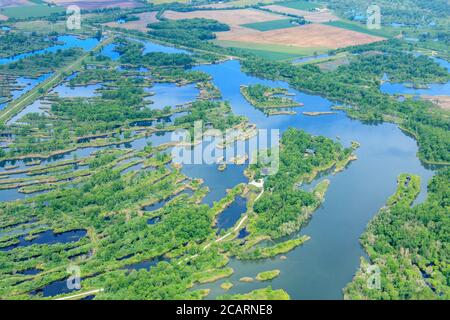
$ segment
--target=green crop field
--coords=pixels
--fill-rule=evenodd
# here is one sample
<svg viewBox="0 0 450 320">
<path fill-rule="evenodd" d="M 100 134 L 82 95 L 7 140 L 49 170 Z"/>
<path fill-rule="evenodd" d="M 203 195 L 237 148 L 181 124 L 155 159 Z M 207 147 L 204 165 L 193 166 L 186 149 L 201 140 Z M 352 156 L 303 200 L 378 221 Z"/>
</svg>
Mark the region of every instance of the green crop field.
<svg viewBox="0 0 450 320">
<path fill-rule="evenodd" d="M 250 43 L 235 41 L 217 40 L 213 42 L 221 46 L 228 47 L 238 48 L 244 50 L 257 56 L 271 60 L 290 60 L 301 57 L 315 55 L 327 52 L 329 50 L 325 48 L 302 48 L 287 46 L 271 44 L 266 44 Z"/>
<path fill-rule="evenodd" d="M 51 14 L 65 12 L 65 8 L 61 7 L 49 7 L 48 5 L 39 4 L 35 5 L 15 7 L 10 7 L 0 10 L 0 14 L 4 15 L 10 18 L 24 19 L 25 18 L 34 18 L 50 16 Z"/>
<path fill-rule="evenodd" d="M 253 29 L 260 31 L 266 31 L 280 29 L 288 28 L 298 26 L 295 24 L 291 23 L 291 19 L 283 19 L 279 20 L 275 20 L 271 21 L 260 22 L 245 24 L 241 25 L 241 26 Z"/>
<path fill-rule="evenodd" d="M 258 57 L 270 60 L 279 61 L 286 60 L 290 60 L 300 57 L 298 56 L 300 55 L 281 52 L 269 51 L 254 49 L 240 48 L 243 50 Z"/>
<path fill-rule="evenodd" d="M 300 1 L 291 1 L 276 3 L 278 5 L 294 9 L 303 10 L 311 10 L 316 8 L 321 7 L 320 5 L 306 1 L 298 0 Z"/>
<path fill-rule="evenodd" d="M 391 30 L 387 30 L 384 26 L 383 29 L 369 29 L 359 23 L 342 21 L 338 21 L 334 21 L 326 22 L 323 24 L 336 27 L 349 30 L 363 33 L 376 36 L 385 37 L 389 38 L 394 36 L 395 35 L 393 31 Z"/>
</svg>

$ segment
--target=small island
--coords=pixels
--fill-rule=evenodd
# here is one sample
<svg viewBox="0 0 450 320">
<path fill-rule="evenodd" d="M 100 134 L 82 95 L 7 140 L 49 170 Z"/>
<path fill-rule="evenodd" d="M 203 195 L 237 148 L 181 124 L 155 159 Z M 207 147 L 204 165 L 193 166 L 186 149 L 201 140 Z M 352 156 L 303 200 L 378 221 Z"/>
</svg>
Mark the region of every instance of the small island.
<svg viewBox="0 0 450 320">
<path fill-rule="evenodd" d="M 258 273 L 256 277 L 256 280 L 261 281 L 268 281 L 273 279 L 279 276 L 280 272 L 279 268 L 274 270 L 266 271 Z"/>
<path fill-rule="evenodd" d="M 295 114 L 295 111 L 290 110 L 286 110 L 286 108 L 300 107 L 304 105 L 295 101 L 287 97 L 290 94 L 287 89 L 283 88 L 273 88 L 268 86 L 257 84 L 248 86 L 240 85 L 240 90 L 245 99 L 253 106 L 258 109 L 269 115 L 282 114 Z"/>
<path fill-rule="evenodd" d="M 218 300 L 290 300 L 290 296 L 285 290 L 281 289 L 274 290 L 269 285 L 268 287 L 254 290 L 248 293 L 242 294 L 235 294 L 233 295 L 227 294 L 217 297 Z"/>
<path fill-rule="evenodd" d="M 324 111 L 322 112 L 316 111 L 314 112 L 302 112 L 304 115 L 311 116 L 329 115 L 336 114 L 336 112 L 332 111 Z"/>
<path fill-rule="evenodd" d="M 248 282 L 246 283 L 251 282 L 252 282 L 255 280 L 251 277 L 243 277 L 238 280 L 242 282 Z"/>
<path fill-rule="evenodd" d="M 220 286 L 222 289 L 227 291 L 233 287 L 233 284 L 229 281 L 227 281 L 223 283 Z"/>
</svg>

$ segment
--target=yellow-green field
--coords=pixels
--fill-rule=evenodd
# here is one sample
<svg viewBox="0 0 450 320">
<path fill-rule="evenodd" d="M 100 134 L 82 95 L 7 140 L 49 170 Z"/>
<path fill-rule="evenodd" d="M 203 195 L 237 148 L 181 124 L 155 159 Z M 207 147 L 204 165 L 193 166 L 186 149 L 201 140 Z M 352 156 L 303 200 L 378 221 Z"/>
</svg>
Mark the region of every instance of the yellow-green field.
<svg viewBox="0 0 450 320">
<path fill-rule="evenodd" d="M 229 8 L 236 7 L 236 8 L 259 4 L 268 4 L 285 1 L 283 0 L 234 0 L 236 1 L 232 1 L 223 3 L 219 3 L 204 5 L 200 7 L 221 8 Z"/>
<path fill-rule="evenodd" d="M 0 14 L 8 17 L 9 18 L 14 18 L 21 19 L 28 18 L 45 17 L 49 16 L 54 13 L 60 13 L 65 12 L 65 8 L 61 7 L 53 6 L 55 7 L 50 7 L 44 4 L 37 4 L 39 5 L 34 5 L 15 7 L 9 7 L 0 9 Z"/>
<path fill-rule="evenodd" d="M 147 1 L 148 3 L 157 4 L 172 3 L 176 2 L 183 3 L 187 3 L 190 1 L 188 0 L 149 0 Z"/>
<path fill-rule="evenodd" d="M 250 43 L 234 41 L 220 40 L 216 40 L 215 43 L 222 46 L 227 47 L 231 47 L 243 49 L 261 57 L 273 60 L 286 60 L 293 59 L 298 57 L 315 55 L 324 53 L 329 50 L 326 48 L 302 48 L 289 46 L 270 44 L 266 44 Z"/>
<path fill-rule="evenodd" d="M 41 32 L 45 33 L 54 31 L 60 33 L 65 32 L 66 30 L 66 24 L 64 21 L 60 21 L 55 23 L 49 23 L 48 21 L 40 20 L 37 20 L 33 21 L 23 21 L 17 22 L 14 24 L 14 28 L 21 31 L 28 32 Z"/>
</svg>

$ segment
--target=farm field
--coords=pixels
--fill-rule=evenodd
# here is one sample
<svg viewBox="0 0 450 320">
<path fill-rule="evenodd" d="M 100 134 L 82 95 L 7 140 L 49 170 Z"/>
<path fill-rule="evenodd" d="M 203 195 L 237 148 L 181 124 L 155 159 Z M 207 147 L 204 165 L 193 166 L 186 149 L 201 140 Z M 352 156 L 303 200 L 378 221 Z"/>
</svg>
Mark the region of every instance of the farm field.
<svg viewBox="0 0 450 320">
<path fill-rule="evenodd" d="M 0 3 L 0 8 L 10 7 L 21 6 L 28 5 L 32 4 L 29 1 L 25 0 L 2 0 Z"/>
<path fill-rule="evenodd" d="M 61 6 L 67 7 L 71 5 L 78 5 L 81 9 L 85 9 L 92 10 L 102 8 L 115 8 L 119 7 L 123 9 L 130 8 L 134 8 L 139 6 L 139 2 L 132 0 L 90 0 L 86 1 L 80 0 L 46 0 L 46 2 L 55 4 Z"/>
<path fill-rule="evenodd" d="M 248 43 L 236 41 L 217 40 L 219 41 L 213 41 L 217 44 L 226 47 L 231 47 L 243 49 L 248 52 L 252 53 L 260 57 L 272 60 L 288 60 L 299 57 L 304 56 L 309 56 L 324 53 L 329 50 L 325 48 L 303 48 L 295 47 L 284 45 L 266 44 Z"/>
<path fill-rule="evenodd" d="M 236 1 L 232 1 L 223 3 L 217 3 L 198 6 L 200 8 L 214 8 L 218 9 L 229 8 L 236 8 L 259 4 L 268 4 L 276 2 L 283 2 L 283 0 L 234 0 Z"/>
<path fill-rule="evenodd" d="M 155 4 L 174 3 L 176 2 L 181 3 L 186 3 L 190 0 L 149 0 L 146 2 L 150 3 Z"/>
<path fill-rule="evenodd" d="M 115 28 L 121 28 L 131 30 L 136 30 L 144 32 L 148 30 L 147 28 L 147 24 L 151 23 L 158 22 L 158 19 L 156 18 L 157 12 L 155 11 L 149 11 L 151 12 L 146 12 L 138 14 L 135 15 L 139 17 L 139 20 L 126 22 L 126 23 L 111 22 L 104 24 L 107 26 Z"/>
<path fill-rule="evenodd" d="M 426 95 L 422 95 L 422 99 L 430 101 L 435 104 L 441 108 L 445 110 L 450 110 L 450 96 L 438 96 Z"/>
<path fill-rule="evenodd" d="M 270 10 L 274 12 L 295 15 L 304 17 L 307 21 L 315 23 L 320 23 L 338 20 L 340 19 L 328 10 L 314 11 L 307 11 L 281 5 L 276 4 L 272 5 L 265 6 L 262 8 Z"/>
<path fill-rule="evenodd" d="M 237 9 L 233 10 L 203 10 L 187 12 L 183 12 L 167 11 L 162 15 L 166 18 L 175 20 L 184 19 L 200 18 L 213 19 L 218 21 L 229 25 L 233 29 L 234 26 L 238 26 L 243 24 L 247 24 L 261 22 L 277 20 L 283 19 L 286 17 L 267 12 L 253 9 Z"/>
<path fill-rule="evenodd" d="M 47 21 L 43 20 L 35 20 L 33 21 L 21 21 L 14 23 L 14 29 L 15 29 L 26 32 L 41 32 L 45 33 L 50 32 L 61 32 L 61 33 L 66 31 L 66 25 L 64 21 L 59 21 L 55 23 L 49 24 Z"/>
<path fill-rule="evenodd" d="M 286 21 L 285 16 L 254 9 L 234 9 L 230 10 L 203 10 L 188 12 L 182 12 L 168 11 L 164 13 L 164 17 L 170 19 L 183 19 L 202 18 L 213 19 L 229 25 L 232 30 L 216 33 L 219 43 L 225 41 L 251 44 L 255 50 L 260 50 L 254 47 L 256 44 L 280 46 L 285 46 L 295 48 L 306 48 L 313 50 L 335 49 L 350 46 L 370 43 L 383 40 L 384 38 L 341 28 L 319 24 L 312 24 L 281 29 L 273 29 L 280 24 L 281 20 Z M 264 25 L 270 26 L 267 29 Z"/>
<path fill-rule="evenodd" d="M 339 21 L 328 21 L 330 22 L 325 22 L 324 24 L 353 31 L 364 33 L 371 35 L 386 37 L 389 37 L 393 35 L 393 33 L 386 30 L 386 27 L 382 27 L 384 28 L 379 30 L 375 29 L 368 29 L 364 26 L 358 23 L 353 22 Z M 397 30 L 396 33 L 398 32 Z"/>
<path fill-rule="evenodd" d="M 35 5 L 15 7 L 8 7 L 0 9 L 0 15 L 3 15 L 9 18 L 28 18 L 33 17 L 31 18 L 45 17 L 49 16 L 53 13 L 58 13 L 66 11 L 61 7 L 50 7 L 44 4 L 39 4 Z"/>
<path fill-rule="evenodd" d="M 228 32 L 218 33 L 217 36 L 218 40 L 238 41 L 252 43 L 286 45 L 303 48 L 324 48 L 335 49 L 350 46 L 370 43 L 383 40 L 384 38 L 364 34 L 356 32 L 319 24 L 310 24 L 303 26 L 295 27 L 284 29 L 273 30 L 262 32 L 241 27 Z"/>
<path fill-rule="evenodd" d="M 263 22 L 259 22 L 240 25 L 247 28 L 249 28 L 254 29 L 260 31 L 265 31 L 295 27 L 296 25 L 291 22 L 291 19 L 283 19 L 279 20 L 276 20 Z"/>
<path fill-rule="evenodd" d="M 280 2 L 279 5 L 282 6 L 289 8 L 300 10 L 311 10 L 322 7 L 321 6 L 321 5 L 313 3 L 307 1 L 297 0 L 298 1 L 294 1 Z"/>
</svg>

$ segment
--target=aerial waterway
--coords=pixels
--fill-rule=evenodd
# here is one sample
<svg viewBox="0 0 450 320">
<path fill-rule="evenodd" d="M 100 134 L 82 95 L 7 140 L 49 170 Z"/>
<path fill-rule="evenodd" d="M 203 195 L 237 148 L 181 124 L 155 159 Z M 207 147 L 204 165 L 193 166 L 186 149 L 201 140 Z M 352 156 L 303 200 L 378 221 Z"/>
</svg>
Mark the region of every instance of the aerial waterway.
<svg viewBox="0 0 450 320">
<path fill-rule="evenodd" d="M 327 174 L 317 178 L 312 184 L 325 178 L 329 179 L 331 183 L 322 206 L 315 212 L 310 223 L 298 233 L 308 235 L 312 238 L 301 246 L 286 254 L 287 260 L 277 258 L 250 262 L 246 261 L 230 260 L 230 266 L 235 270 L 230 279 L 234 285 L 227 293 L 243 293 L 268 285 L 261 282 L 244 283 L 239 281 L 240 277 L 249 276 L 253 277 L 260 272 L 278 268 L 282 273 L 270 283 L 274 289 L 283 288 L 288 292 L 292 299 L 339 299 L 343 297 L 342 290 L 352 278 L 359 265 L 360 257 L 365 256 L 365 251 L 360 247 L 359 239 L 369 221 L 384 204 L 386 200 L 396 189 L 396 178 L 401 173 L 406 172 L 420 176 L 422 189 L 416 203 L 423 201 L 426 196 L 426 186 L 433 174 L 432 169 L 424 167 L 417 157 L 418 146 L 415 140 L 405 134 L 394 124 L 387 123 L 372 125 L 351 119 L 342 112 L 318 116 L 308 116 L 301 113 L 305 111 L 330 111 L 334 103 L 322 97 L 308 94 L 290 88 L 287 83 L 279 81 L 269 81 L 247 75 L 241 71 L 240 61 L 231 60 L 217 64 L 196 66 L 193 70 L 200 70 L 211 75 L 214 83 L 221 91 L 223 100 L 229 101 L 235 114 L 245 116 L 260 129 L 278 129 L 281 133 L 291 126 L 315 135 L 322 135 L 341 142 L 345 146 L 350 146 L 352 140 L 362 144 L 355 152 L 358 158 L 343 171 L 335 175 Z M 249 104 L 240 93 L 240 85 L 247 85 L 256 83 L 266 84 L 270 86 L 287 88 L 292 95 L 289 97 L 305 105 L 296 109 L 297 115 L 275 115 L 269 117 Z M 193 164 L 183 166 L 182 172 L 191 177 L 202 178 L 211 191 L 203 202 L 210 204 L 222 198 L 228 189 L 239 183 L 248 181 L 243 174 L 245 166 L 229 165 L 223 172 L 218 170 L 216 165 L 200 165 Z M 196 287 L 210 288 L 211 291 L 207 298 L 211 299 L 225 292 L 220 287 L 220 281 Z M 164 90 L 166 95 L 176 94 L 176 87 L 166 86 Z M 158 45 L 157 50 L 170 52 L 171 48 Z M 155 49 L 150 41 L 148 47 Z M 196 90 L 190 87 L 182 90 Z M 302 186 L 307 189 L 313 186 Z"/>
<path fill-rule="evenodd" d="M 360 257 L 365 256 L 365 252 L 360 245 L 359 238 L 370 220 L 384 204 L 386 200 L 396 189 L 396 178 L 402 171 L 422 176 L 421 184 L 422 190 L 416 202 L 425 200 L 427 184 L 434 172 L 423 166 L 417 157 L 418 147 L 416 141 L 402 132 L 396 125 L 388 123 L 370 125 L 351 119 L 341 112 L 329 115 L 309 116 L 302 114 L 303 111 L 330 111 L 334 103 L 322 97 L 303 93 L 292 89 L 285 82 L 264 80 L 247 75 L 241 71 L 240 61 L 232 60 L 220 64 L 200 66 L 195 69 L 211 74 L 214 83 L 220 90 L 224 100 L 229 101 L 235 114 L 245 116 L 259 128 L 285 130 L 289 127 L 294 127 L 315 135 L 322 135 L 339 141 L 345 146 L 350 146 L 351 141 L 357 141 L 362 145 L 356 152 L 358 160 L 351 163 L 347 169 L 335 175 L 322 176 L 317 179 L 329 178 L 331 183 L 322 206 L 315 212 L 309 224 L 299 232 L 312 237 L 305 244 L 288 253 L 286 261 L 278 258 L 255 261 L 245 261 L 231 260 L 230 265 L 235 271 L 229 280 L 235 285 L 226 293 L 244 293 L 257 288 L 266 287 L 267 283 L 255 282 L 249 283 L 239 282 L 240 278 L 246 276 L 255 277 L 259 272 L 275 269 L 281 270 L 280 276 L 271 281 L 272 288 L 284 288 L 293 299 L 339 299 L 343 297 L 342 290 L 351 280 L 359 265 Z M 297 115 L 287 115 L 267 116 L 250 105 L 240 93 L 240 85 L 247 85 L 256 83 L 286 88 L 295 96 L 289 97 L 304 104 L 304 108 L 297 108 Z M 226 181 L 239 181 L 244 169 L 219 173 L 215 167 L 201 166 L 194 170 L 192 165 L 186 171 L 191 174 L 195 172 L 202 176 L 206 176 L 205 182 L 215 193 L 222 194 L 216 188 L 230 187 Z M 209 299 L 223 293 L 219 282 L 201 286 L 211 289 Z"/>
</svg>

